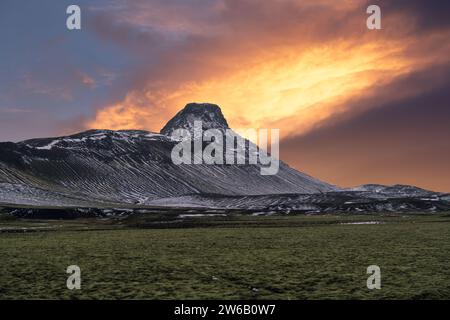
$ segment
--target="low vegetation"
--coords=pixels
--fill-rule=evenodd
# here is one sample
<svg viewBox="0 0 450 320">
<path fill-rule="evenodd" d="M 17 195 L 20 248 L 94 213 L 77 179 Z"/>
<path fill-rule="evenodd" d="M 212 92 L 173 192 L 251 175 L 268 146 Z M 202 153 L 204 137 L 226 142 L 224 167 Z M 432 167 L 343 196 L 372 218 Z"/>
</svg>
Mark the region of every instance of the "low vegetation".
<svg viewBox="0 0 450 320">
<path fill-rule="evenodd" d="M 119 219 L 51 220 L 5 220 L 0 212 L 0 299 L 98 299 L 102 298 L 121 299 L 141 298 L 146 299 L 450 299 L 450 270 L 447 265 L 450 254 L 450 215 L 304 216 L 291 216 L 253 217 L 249 216 L 182 218 L 174 215 L 155 219 L 147 215 Z M 70 291 L 66 287 L 68 265 L 77 265 L 81 267 L 82 289 Z M 368 265 L 378 265 L 381 269 L 382 289 L 369 291 L 366 286 Z"/>
</svg>

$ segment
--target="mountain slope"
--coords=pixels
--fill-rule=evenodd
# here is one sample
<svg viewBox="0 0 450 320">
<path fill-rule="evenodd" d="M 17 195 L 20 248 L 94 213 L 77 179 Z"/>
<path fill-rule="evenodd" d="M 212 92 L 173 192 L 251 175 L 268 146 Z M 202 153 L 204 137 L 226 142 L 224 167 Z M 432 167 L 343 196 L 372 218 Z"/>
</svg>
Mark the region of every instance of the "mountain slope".
<svg viewBox="0 0 450 320">
<path fill-rule="evenodd" d="M 16 143 L 0 143 L 0 202 L 7 203 L 43 205 L 85 206 L 87 204 L 98 206 L 112 204 L 147 204 L 156 199 L 174 197 L 190 194 L 255 195 L 295 193 L 312 193 L 334 191 L 335 187 L 299 172 L 281 162 L 278 174 L 271 176 L 261 176 L 259 165 L 173 165 L 170 155 L 172 148 L 179 141 L 174 141 L 167 135 L 179 126 L 183 128 L 191 128 L 194 120 L 202 120 L 207 124 L 207 128 L 229 128 L 218 106 L 206 104 L 189 104 L 164 127 L 161 134 L 138 130 L 113 131 L 109 130 L 91 130 L 69 136 L 54 138 L 34 139 Z"/>
</svg>

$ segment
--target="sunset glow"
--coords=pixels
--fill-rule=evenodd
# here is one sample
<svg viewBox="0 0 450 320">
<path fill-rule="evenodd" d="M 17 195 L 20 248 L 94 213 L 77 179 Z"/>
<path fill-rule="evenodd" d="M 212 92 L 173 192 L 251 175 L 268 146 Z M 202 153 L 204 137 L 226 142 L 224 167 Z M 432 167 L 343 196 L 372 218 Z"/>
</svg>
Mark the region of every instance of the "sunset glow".
<svg viewBox="0 0 450 320">
<path fill-rule="evenodd" d="M 77 33 L 57 32 L 53 24 L 22 46 L 13 33 L 6 35 L 8 45 L 4 49 L 3 93 L 0 97 L 1 132 L 3 140 L 19 141 L 28 138 L 63 135 L 90 129 L 141 129 L 157 132 L 188 102 L 207 102 L 219 105 L 230 126 L 235 129 L 255 128 L 280 129 L 282 160 L 299 170 L 335 184 L 350 186 L 369 182 L 414 184 L 433 189 L 450 190 L 450 176 L 440 173 L 450 160 L 450 151 L 441 143 L 449 138 L 447 89 L 449 85 L 450 51 L 450 26 L 446 14 L 448 6 L 443 2 L 377 0 L 382 12 L 381 30 L 368 30 L 367 25 L 367 2 L 358 0 L 335 1 L 319 0 L 229 0 L 167 1 L 159 0 L 126 2 L 117 0 L 83 4 L 83 30 Z M 380 169 L 374 177 L 369 175 L 375 165 Z M 410 171 L 421 171 L 421 178 L 411 176 Z M 58 11 L 48 4 L 49 13 Z M 435 169 L 423 168 L 425 162 Z M 32 44 L 33 50 L 22 50 Z M 48 21 L 59 21 L 57 16 Z M 7 61 L 18 61 L 10 66 Z"/>
<path fill-rule="evenodd" d="M 403 49 L 400 43 L 384 42 L 356 46 L 349 43 L 337 43 L 327 46 L 304 49 L 305 50 L 288 47 L 254 57 L 249 57 L 241 65 L 228 65 L 229 72 L 202 80 L 183 83 L 179 87 L 168 90 L 161 89 L 153 90 L 149 88 L 142 92 L 131 91 L 124 101 L 99 111 L 94 119 L 87 122 L 87 127 L 119 129 L 146 129 L 158 132 L 170 116 L 187 102 L 193 101 L 206 102 L 212 101 L 221 105 L 232 127 L 275 128 L 282 126 L 282 135 L 302 133 L 334 113 L 341 112 L 337 104 L 360 94 L 369 88 L 382 82 L 386 82 L 411 70 L 413 60 L 399 57 Z"/>
</svg>

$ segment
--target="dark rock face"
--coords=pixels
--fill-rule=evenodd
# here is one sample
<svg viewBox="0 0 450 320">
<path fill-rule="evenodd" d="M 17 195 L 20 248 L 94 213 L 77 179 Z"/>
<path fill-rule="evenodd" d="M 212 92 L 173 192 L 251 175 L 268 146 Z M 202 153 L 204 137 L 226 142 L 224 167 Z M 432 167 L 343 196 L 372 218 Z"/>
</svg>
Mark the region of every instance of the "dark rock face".
<svg viewBox="0 0 450 320">
<path fill-rule="evenodd" d="M 201 121 L 204 130 L 211 129 L 220 129 L 224 130 L 229 128 L 228 124 L 222 113 L 220 107 L 214 104 L 204 103 L 189 103 L 168 122 L 161 130 L 161 134 L 170 135 L 174 130 L 182 128 L 185 129 L 192 130 L 194 125 L 194 121 Z"/>
</svg>

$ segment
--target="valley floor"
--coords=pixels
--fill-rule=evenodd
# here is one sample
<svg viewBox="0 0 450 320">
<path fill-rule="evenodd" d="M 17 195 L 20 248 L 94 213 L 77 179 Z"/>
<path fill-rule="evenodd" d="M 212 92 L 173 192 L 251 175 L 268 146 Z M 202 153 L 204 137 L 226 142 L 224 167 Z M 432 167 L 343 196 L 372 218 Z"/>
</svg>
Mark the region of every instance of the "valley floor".
<svg viewBox="0 0 450 320">
<path fill-rule="evenodd" d="M 160 223 L 164 217 L 137 216 L 115 219 L 39 220 L 18 220 L 0 214 L 0 299 L 255 299 L 450 299 L 450 215 L 417 215 L 335 216 L 331 215 L 311 216 L 281 216 L 259 217 L 253 216 L 168 218 L 167 223 Z M 369 290 L 366 285 L 368 265 L 378 265 L 381 269 L 381 290 Z M 81 269 L 81 290 L 68 290 L 66 268 L 70 265 L 78 265 Z"/>
</svg>

